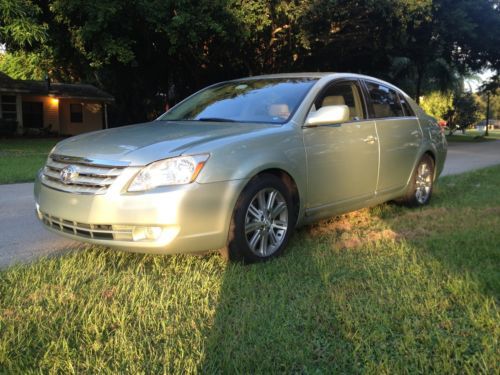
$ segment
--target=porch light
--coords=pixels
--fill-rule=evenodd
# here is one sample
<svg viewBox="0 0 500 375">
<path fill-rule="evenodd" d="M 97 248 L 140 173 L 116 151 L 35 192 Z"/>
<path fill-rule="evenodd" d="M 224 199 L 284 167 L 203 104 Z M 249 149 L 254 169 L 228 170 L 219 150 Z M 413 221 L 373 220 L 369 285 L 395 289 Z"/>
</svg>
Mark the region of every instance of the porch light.
<svg viewBox="0 0 500 375">
<path fill-rule="evenodd" d="M 52 97 L 51 99 L 50 97 L 50 102 L 52 106 L 58 106 L 59 102 L 59 99 L 57 98 Z"/>
</svg>

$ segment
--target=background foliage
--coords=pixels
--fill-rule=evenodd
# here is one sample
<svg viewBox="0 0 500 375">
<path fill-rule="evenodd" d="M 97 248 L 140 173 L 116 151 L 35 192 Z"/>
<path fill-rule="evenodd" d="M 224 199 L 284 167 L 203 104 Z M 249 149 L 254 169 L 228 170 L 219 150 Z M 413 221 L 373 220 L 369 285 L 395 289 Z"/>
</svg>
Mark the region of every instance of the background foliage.
<svg viewBox="0 0 500 375">
<path fill-rule="evenodd" d="M 71 82 L 83 81 L 95 84 L 114 95 L 117 101 L 112 116 L 113 123 L 131 123 L 151 118 L 162 111 L 166 103 L 172 104 L 201 87 L 213 82 L 241 76 L 275 72 L 302 71 L 346 71 L 370 74 L 387 79 L 399 85 L 418 100 L 424 94 L 437 90 L 458 90 L 462 76 L 486 67 L 498 71 L 500 63 L 500 29 L 500 9 L 498 0 L 307 0 L 300 1 L 224 0 L 0 0 L 0 42 L 6 45 L 7 53 L 0 56 L 0 69 L 15 78 L 42 79 L 47 72 L 55 80 Z"/>
</svg>

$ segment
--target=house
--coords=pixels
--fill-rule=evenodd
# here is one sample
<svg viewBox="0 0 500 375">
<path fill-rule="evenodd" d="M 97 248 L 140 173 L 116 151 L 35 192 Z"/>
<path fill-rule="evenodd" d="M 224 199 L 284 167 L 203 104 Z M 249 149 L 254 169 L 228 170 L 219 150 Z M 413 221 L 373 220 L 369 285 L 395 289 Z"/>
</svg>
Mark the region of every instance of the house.
<svg viewBox="0 0 500 375">
<path fill-rule="evenodd" d="M 107 106 L 115 100 L 112 96 L 92 85 L 84 84 L 51 83 L 49 78 L 45 81 L 23 80 L 15 80 L 0 71 L 0 133 L 35 134 L 51 133 L 61 135 L 74 135 L 95 130 L 103 129 L 108 127 L 107 118 Z"/>
</svg>

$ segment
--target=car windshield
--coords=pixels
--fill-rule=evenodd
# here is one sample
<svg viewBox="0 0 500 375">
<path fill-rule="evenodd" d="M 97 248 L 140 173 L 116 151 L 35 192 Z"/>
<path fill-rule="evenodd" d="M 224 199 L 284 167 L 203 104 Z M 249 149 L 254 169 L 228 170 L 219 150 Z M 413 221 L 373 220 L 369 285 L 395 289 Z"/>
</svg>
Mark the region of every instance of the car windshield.
<svg viewBox="0 0 500 375">
<path fill-rule="evenodd" d="M 209 87 L 197 93 L 174 107 L 159 118 L 159 120 L 172 121 L 194 120 L 199 121 L 234 122 L 257 122 L 283 124 L 289 120 L 309 90 L 317 80 L 316 78 L 273 78 L 269 79 L 255 79 L 226 82 Z"/>
</svg>

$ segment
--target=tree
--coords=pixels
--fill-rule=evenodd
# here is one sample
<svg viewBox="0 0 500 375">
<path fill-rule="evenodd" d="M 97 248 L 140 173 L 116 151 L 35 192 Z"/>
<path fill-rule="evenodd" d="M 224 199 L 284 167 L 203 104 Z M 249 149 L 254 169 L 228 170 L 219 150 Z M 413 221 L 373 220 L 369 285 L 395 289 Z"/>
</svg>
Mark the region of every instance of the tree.
<svg viewBox="0 0 500 375">
<path fill-rule="evenodd" d="M 248 0 L 246 1 L 231 1 L 229 9 L 238 23 L 236 34 L 239 41 L 238 43 L 240 47 L 233 59 L 239 60 L 240 65 L 246 68 L 240 73 L 250 75 L 291 71 L 300 69 L 303 55 L 307 50 L 307 44 L 303 36 L 301 19 L 307 9 L 311 5 L 311 1 L 304 1 L 296 0 L 290 1 L 276 0 L 270 1 Z"/>
<path fill-rule="evenodd" d="M 128 123 L 146 120 L 161 111 L 166 99 L 171 104 L 207 84 L 240 76 L 289 71 L 347 71 L 365 73 L 388 79 L 406 90 L 418 100 L 420 96 L 438 90 L 445 91 L 459 87 L 463 75 L 487 66 L 498 71 L 500 67 L 500 34 L 492 31 L 500 29 L 500 7 L 491 0 L 295 0 L 0 0 L 0 43 L 6 43 L 7 53 L 0 62 L 0 69 L 17 78 L 41 79 L 47 71 L 54 80 L 73 82 L 85 81 L 97 85 L 115 96 L 116 103 L 110 117 L 113 123 Z"/>
<path fill-rule="evenodd" d="M 466 128 L 476 123 L 480 119 L 479 105 L 474 94 L 467 92 L 454 98 L 453 101 L 453 108 L 449 111 L 445 117 L 448 122 L 449 130 L 450 135 L 459 128 L 464 133 Z"/>
<path fill-rule="evenodd" d="M 500 29 L 500 9 L 494 1 L 486 0 L 456 0 L 410 1 L 400 1 L 400 5 L 406 3 L 409 9 L 403 8 L 402 13 L 398 14 L 395 21 L 399 23 L 399 27 L 402 31 L 396 35 L 395 47 L 395 56 L 391 65 L 392 76 L 397 82 L 402 81 L 418 102 L 422 94 L 438 89 L 442 91 L 456 90 L 460 87 L 462 77 L 472 71 L 477 71 L 483 67 L 490 65 L 496 69 L 500 69 L 499 49 L 493 46 L 500 45 L 500 34 L 492 31 Z M 413 5 L 415 11 L 411 11 Z"/>
<path fill-rule="evenodd" d="M 420 103 L 420 105 L 425 112 L 434 117 L 441 120 L 445 118 L 449 112 L 453 109 L 454 97 L 453 93 L 449 92 L 443 93 L 439 91 L 435 91 L 423 97 Z"/>
</svg>

